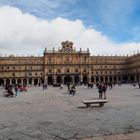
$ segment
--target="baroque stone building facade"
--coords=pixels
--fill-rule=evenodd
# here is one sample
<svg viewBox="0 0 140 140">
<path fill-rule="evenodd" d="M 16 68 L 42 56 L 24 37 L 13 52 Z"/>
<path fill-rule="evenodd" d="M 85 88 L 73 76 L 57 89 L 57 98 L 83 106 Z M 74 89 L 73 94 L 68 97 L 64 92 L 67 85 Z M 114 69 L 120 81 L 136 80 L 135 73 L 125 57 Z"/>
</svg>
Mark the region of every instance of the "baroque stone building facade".
<svg viewBox="0 0 140 140">
<path fill-rule="evenodd" d="M 45 49 L 43 57 L 33 57 L 35 56 L 27 57 L 18 57 L 12 56 L 4 57 L 0 57 L 0 85 L 11 84 L 19 84 L 17 83 L 25 84 L 36 85 L 40 83 L 45 83 L 49 84 L 62 83 L 66 84 L 68 82 L 81 83 L 79 82 L 88 83 L 95 83 L 100 81 L 103 82 L 110 82 L 108 81 L 117 82 L 136 82 L 140 80 L 140 53 L 135 54 L 130 56 L 91 56 L 89 50 L 84 51 L 80 48 L 79 52 L 73 47 L 73 43 L 69 41 L 61 42 L 62 47 L 57 50 L 54 49 L 50 50 Z"/>
</svg>

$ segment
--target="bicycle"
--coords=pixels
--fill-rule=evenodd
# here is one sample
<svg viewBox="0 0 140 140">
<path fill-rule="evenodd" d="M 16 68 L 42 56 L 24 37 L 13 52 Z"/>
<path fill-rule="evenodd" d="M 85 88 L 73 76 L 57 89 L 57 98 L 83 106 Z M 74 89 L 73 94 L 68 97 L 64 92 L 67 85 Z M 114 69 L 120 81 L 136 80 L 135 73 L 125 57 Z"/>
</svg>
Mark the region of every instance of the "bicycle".
<svg viewBox="0 0 140 140">
<path fill-rule="evenodd" d="M 3 96 L 6 97 L 13 97 L 14 95 L 12 91 L 7 91 L 6 89 L 3 93 Z"/>
</svg>

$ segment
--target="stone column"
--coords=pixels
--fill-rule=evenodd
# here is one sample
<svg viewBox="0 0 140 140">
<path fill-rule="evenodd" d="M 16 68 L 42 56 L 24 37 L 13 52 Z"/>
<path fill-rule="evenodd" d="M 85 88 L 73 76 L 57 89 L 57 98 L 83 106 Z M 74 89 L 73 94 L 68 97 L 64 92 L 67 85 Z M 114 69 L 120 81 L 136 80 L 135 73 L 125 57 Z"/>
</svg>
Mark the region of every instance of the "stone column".
<svg viewBox="0 0 140 140">
<path fill-rule="evenodd" d="M 84 75 L 80 74 L 80 82 L 83 82 L 83 76 Z"/>
<path fill-rule="evenodd" d="M 21 79 L 21 85 L 23 85 L 23 79 Z"/>
<path fill-rule="evenodd" d="M 88 80 L 89 78 L 88 83 L 91 83 L 91 76 L 89 76 Z"/>
<path fill-rule="evenodd" d="M 103 76 L 103 82 L 105 82 L 105 76 Z"/>
<path fill-rule="evenodd" d="M 8 79 L 10 80 L 10 86 L 12 83 L 12 79 Z"/>
<path fill-rule="evenodd" d="M 2 79 L 4 80 L 4 85 L 6 85 L 6 79 Z"/>
<path fill-rule="evenodd" d="M 53 84 L 56 84 L 56 75 L 53 75 Z"/>
</svg>

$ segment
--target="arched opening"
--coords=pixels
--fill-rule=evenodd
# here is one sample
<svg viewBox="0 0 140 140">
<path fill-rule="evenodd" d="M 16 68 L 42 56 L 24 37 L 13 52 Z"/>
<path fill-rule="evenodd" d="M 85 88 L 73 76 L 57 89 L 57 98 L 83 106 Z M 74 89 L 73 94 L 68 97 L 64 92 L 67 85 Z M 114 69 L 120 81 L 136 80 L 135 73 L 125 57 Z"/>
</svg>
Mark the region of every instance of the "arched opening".
<svg viewBox="0 0 140 140">
<path fill-rule="evenodd" d="M 23 79 L 23 85 L 27 85 L 27 79 Z"/>
<path fill-rule="evenodd" d="M 108 82 L 108 77 L 105 77 L 105 82 Z"/>
<path fill-rule="evenodd" d="M 111 83 L 112 81 L 112 77 L 110 75 L 109 80 Z"/>
<path fill-rule="evenodd" d="M 117 81 L 117 77 L 115 75 L 114 80 L 115 83 Z"/>
<path fill-rule="evenodd" d="M 34 85 L 37 85 L 38 83 L 38 79 L 34 79 Z"/>
<path fill-rule="evenodd" d="M 74 83 L 77 85 L 80 81 L 80 80 L 79 76 L 75 76 L 74 79 Z"/>
<path fill-rule="evenodd" d="M 100 77 L 100 81 L 103 82 L 103 77 Z"/>
<path fill-rule="evenodd" d="M 131 76 L 130 79 L 130 80 L 133 84 L 134 80 L 134 76 Z"/>
<path fill-rule="evenodd" d="M 122 80 L 124 80 L 121 82 L 126 83 L 128 82 L 128 77 L 127 76 L 123 76 Z"/>
<path fill-rule="evenodd" d="M 48 85 L 53 85 L 53 80 L 52 76 L 48 76 Z"/>
<path fill-rule="evenodd" d="M 18 79 L 17 82 L 17 84 L 21 84 L 21 79 Z"/>
<path fill-rule="evenodd" d="M 72 79 L 72 77 L 68 75 L 66 76 L 65 76 L 64 80 L 64 84 L 70 83 L 73 82 Z"/>
<path fill-rule="evenodd" d="M 121 81 L 121 77 L 119 75 L 118 80 L 119 81 Z"/>
<path fill-rule="evenodd" d="M 6 85 L 10 85 L 10 80 L 8 79 L 6 79 Z"/>
<path fill-rule="evenodd" d="M 12 85 L 15 85 L 16 84 L 16 80 L 14 79 L 12 79 Z"/>
<path fill-rule="evenodd" d="M 85 74 L 83 77 L 83 82 L 84 84 L 88 84 L 88 78 Z"/>
<path fill-rule="evenodd" d="M 29 84 L 32 85 L 32 79 L 30 77 L 29 82 Z"/>
<path fill-rule="evenodd" d="M 4 80 L 2 79 L 0 79 L 0 85 L 4 86 L 2 85 L 4 85 Z"/>
<path fill-rule="evenodd" d="M 42 84 L 44 84 L 44 79 L 42 77 L 40 80 L 41 85 Z"/>
<path fill-rule="evenodd" d="M 96 82 L 99 82 L 99 77 L 96 77 Z"/>
<path fill-rule="evenodd" d="M 57 76 L 56 82 L 58 83 L 62 83 L 62 79 L 61 76 Z"/>
<path fill-rule="evenodd" d="M 91 77 L 91 83 L 94 83 L 94 77 Z"/>
</svg>

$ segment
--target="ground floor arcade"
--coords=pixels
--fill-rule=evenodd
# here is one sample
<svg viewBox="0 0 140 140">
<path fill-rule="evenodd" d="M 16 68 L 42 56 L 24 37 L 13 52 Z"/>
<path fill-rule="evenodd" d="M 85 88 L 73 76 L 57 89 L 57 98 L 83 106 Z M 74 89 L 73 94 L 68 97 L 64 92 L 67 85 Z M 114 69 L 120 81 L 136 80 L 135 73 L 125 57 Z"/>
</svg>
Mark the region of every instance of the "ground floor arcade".
<svg viewBox="0 0 140 140">
<path fill-rule="evenodd" d="M 135 75 L 127 76 L 96 76 L 80 75 L 72 75 L 68 74 L 70 75 L 49 75 L 45 78 L 41 77 L 43 78 L 0 78 L 0 85 L 11 84 L 19 84 L 32 85 L 36 85 L 46 83 L 49 85 L 51 85 L 57 83 L 67 84 L 68 83 L 73 83 L 77 84 L 82 83 L 88 83 L 105 82 L 117 82 L 115 83 L 120 82 L 124 83 L 131 82 L 136 82 L 140 80 L 140 76 Z"/>
<path fill-rule="evenodd" d="M 64 83 L 62 84 L 71 83 L 76 83 L 74 84 L 83 83 L 90 83 L 105 82 L 114 82 L 119 83 L 117 82 L 125 83 L 132 82 L 136 82 L 140 80 L 140 76 L 135 75 L 127 76 L 123 76 L 119 75 L 115 76 L 114 75 L 110 76 L 97 76 L 81 75 L 48 75 L 45 80 L 47 84 L 52 85 L 50 84 L 57 83 Z"/>
<path fill-rule="evenodd" d="M 36 85 L 44 83 L 44 79 L 42 78 L 0 78 L 0 85 L 4 85 L 9 84 L 7 85 L 11 84 L 10 85 L 12 84 L 15 85 L 15 84 L 30 85 Z"/>
</svg>

